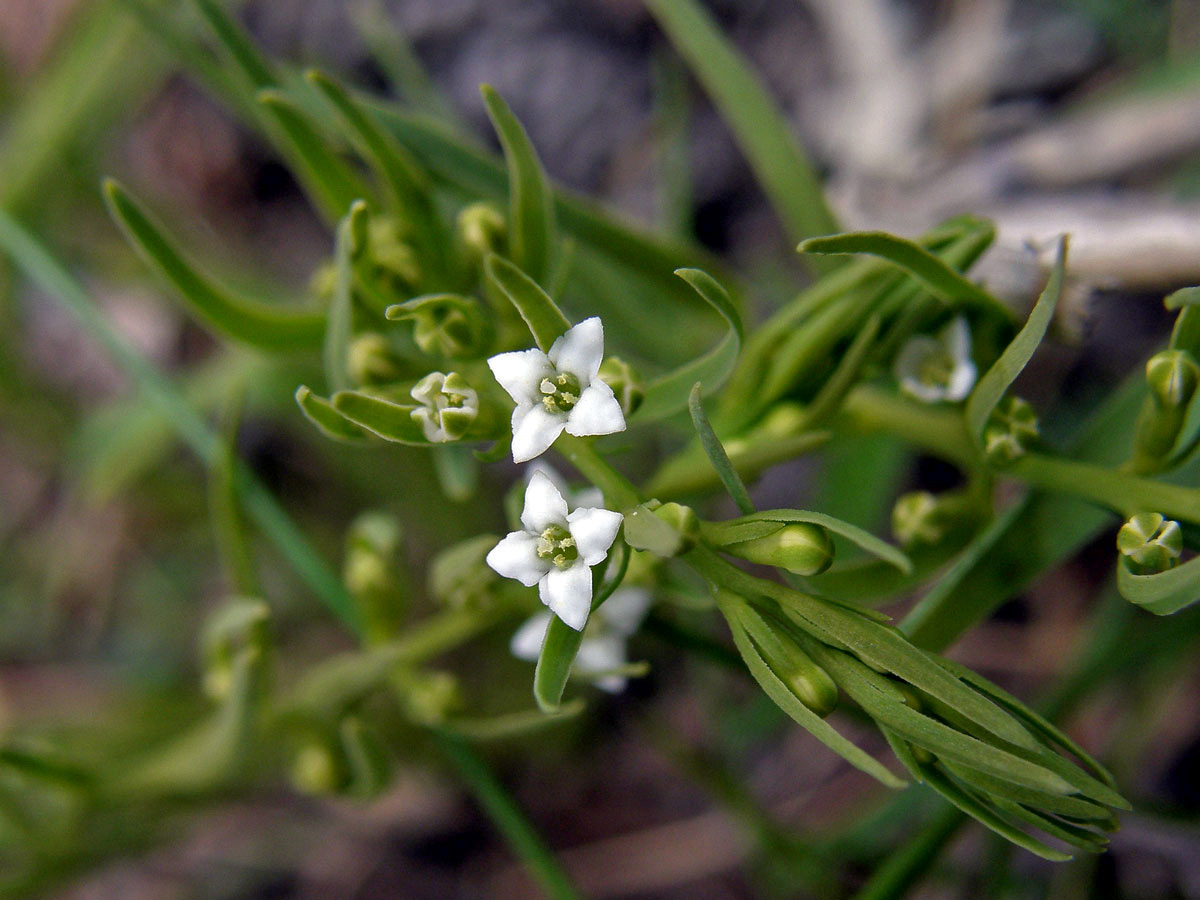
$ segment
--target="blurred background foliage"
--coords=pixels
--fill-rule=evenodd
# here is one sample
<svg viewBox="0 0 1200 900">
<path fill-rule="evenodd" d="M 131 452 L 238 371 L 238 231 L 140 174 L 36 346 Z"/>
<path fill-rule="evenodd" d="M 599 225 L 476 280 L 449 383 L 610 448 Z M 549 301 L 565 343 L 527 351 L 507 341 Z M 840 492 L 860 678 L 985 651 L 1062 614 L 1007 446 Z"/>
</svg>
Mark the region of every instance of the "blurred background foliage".
<svg viewBox="0 0 1200 900">
<path fill-rule="evenodd" d="M 776 897 L 904 894 L 933 897 L 1200 896 L 1200 730 L 1196 610 L 1154 622 L 1109 589 L 1114 524 L 1101 517 L 1060 550 L 979 577 L 1005 604 L 956 643 L 950 655 L 1057 714 L 1111 766 L 1135 806 L 1106 855 L 1051 867 L 950 816 L 923 791 L 891 797 L 820 749 L 735 670 L 722 643 L 681 659 L 654 621 L 635 649 L 653 668 L 620 698 L 593 700 L 591 714 L 523 739 L 488 745 L 486 756 L 588 897 Z M 1052 346 L 1042 349 L 1020 386 L 1035 406 L 1060 397 L 1050 427 L 1071 438 L 1095 402 L 1162 343 L 1171 324 L 1159 298 L 1200 278 L 1200 5 L 1188 0 L 1139 3 L 1104 0 L 757 0 L 706 6 L 759 75 L 812 159 L 842 226 L 919 234 L 947 216 L 969 212 L 995 221 L 999 239 L 974 272 L 1023 313 L 1038 293 L 1054 235 L 1072 234 L 1072 264 Z M 218 342 L 167 300 L 105 214 L 99 179 L 112 174 L 145 202 L 212 274 L 257 297 L 300 297 L 333 248 L 330 224 L 311 206 L 246 95 L 232 89 L 192 6 L 161 0 L 8 0 L 0 6 L 0 207 L 39 235 L 80 277 L 92 302 L 205 418 L 236 437 L 236 451 L 335 568 L 351 557 L 344 534 L 362 510 L 384 509 L 404 523 L 399 573 L 413 609 L 429 609 L 428 562 L 440 548 L 484 530 L 502 533 L 507 468 L 489 469 L 469 499 L 448 497 L 428 455 L 405 448 L 334 446 L 302 419 L 291 396 L 320 366 L 308 358 L 282 363 Z M 183 733 L 203 716 L 201 629 L 234 588 L 211 529 L 212 471 L 187 452 L 94 339 L 43 293 L 0 268 L 0 728 L 10 742 L 69 747 L 85 761 L 122 761 Z M 313 64 L 383 97 L 420 127 L 432 118 L 483 165 L 448 195 L 504 192 L 504 178 L 477 84 L 493 82 L 521 117 L 552 178 L 657 234 L 663 258 L 731 276 L 748 319 L 760 319 L 811 277 L 792 249 L 798 226 L 821 221 L 819 209 L 772 209 L 709 86 L 697 84 L 661 29 L 673 4 L 602 0 L 577 3 L 456 0 L 245 0 L 235 12 L 258 42 L 293 73 Z M 480 810 L 489 776 L 409 733 L 393 789 L 369 802 L 301 796 L 277 777 L 279 759 L 248 759 L 241 787 L 97 817 L 86 841 L 51 839 L 35 877 L 9 884 L 12 894 L 76 897 L 523 897 L 535 890 Z M 944 463 L 865 437 L 825 456 L 819 481 L 809 460 L 771 470 L 754 489 L 763 504 L 825 507 L 878 532 L 897 493 L 951 487 Z M 251 538 L 261 591 L 270 601 L 280 683 L 352 643 L 268 540 Z M 576 264 L 631 323 L 619 352 L 669 366 L 712 344 L 714 324 L 676 299 L 670 342 L 635 326 L 644 304 L 671 304 L 651 281 L 632 294 L 581 247 Z M 531 667 L 507 656 L 511 619 L 444 661 L 479 713 L 527 708 Z M 47 806 L 3 819 L 72 822 L 71 799 L 55 789 L 40 794 Z M 0 802 L 32 774 L 7 759 Z M 567 297 L 569 311 L 591 312 L 591 298 Z M 473 801 L 461 792 L 452 770 L 474 785 Z"/>
</svg>

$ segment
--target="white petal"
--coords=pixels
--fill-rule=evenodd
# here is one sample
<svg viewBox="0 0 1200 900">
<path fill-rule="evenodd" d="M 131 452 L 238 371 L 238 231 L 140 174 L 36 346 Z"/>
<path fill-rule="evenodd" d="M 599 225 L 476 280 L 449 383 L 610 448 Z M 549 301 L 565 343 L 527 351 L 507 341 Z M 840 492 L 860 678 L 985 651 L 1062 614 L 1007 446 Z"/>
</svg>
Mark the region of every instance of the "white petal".
<svg viewBox="0 0 1200 900">
<path fill-rule="evenodd" d="M 579 401 L 569 413 L 566 422 L 567 433 L 577 436 L 604 435 L 626 430 L 626 422 L 620 405 L 610 386 L 598 379 L 582 390 Z"/>
<path fill-rule="evenodd" d="M 526 532 L 512 532 L 500 541 L 486 556 L 486 563 L 501 576 L 517 580 L 527 587 L 532 586 L 541 580 L 552 564 L 539 558 L 536 552 L 536 537 Z"/>
<path fill-rule="evenodd" d="M 623 514 L 604 509 L 592 508 L 579 508 L 567 516 L 568 529 L 576 542 L 581 560 L 588 566 L 595 565 L 604 559 L 615 538 L 623 520 Z"/>
<path fill-rule="evenodd" d="M 431 372 L 413 385 L 410 393 L 413 399 L 426 406 L 434 407 L 436 396 L 442 392 L 446 376 L 440 372 Z"/>
<path fill-rule="evenodd" d="M 596 377 L 603 358 L 603 327 L 599 317 L 592 317 L 577 324 L 557 339 L 551 347 L 548 354 L 551 363 L 561 372 L 568 372 L 578 377 L 583 385 L 591 383 Z"/>
<path fill-rule="evenodd" d="M 539 583 L 539 594 L 542 601 L 567 625 L 577 631 L 582 631 L 589 615 L 592 596 L 592 572 L 586 565 L 578 563 L 566 569 L 552 569 Z"/>
<path fill-rule="evenodd" d="M 642 587 L 625 587 L 617 590 L 600 606 L 597 612 L 614 631 L 626 637 L 635 632 L 648 612 L 652 599 L 650 592 Z"/>
<path fill-rule="evenodd" d="M 542 645 L 553 616 L 550 612 L 540 612 L 524 622 L 510 640 L 510 652 L 519 659 L 530 661 L 535 661 L 539 660 Z"/>
<path fill-rule="evenodd" d="M 566 526 L 568 522 L 567 503 L 551 479 L 541 471 L 533 473 L 526 488 L 521 522 L 530 533 L 539 534 L 552 524 L 556 524 Z"/>
<path fill-rule="evenodd" d="M 930 403 L 936 402 L 944 398 L 945 390 L 942 386 L 927 384 L 920 379 L 920 371 L 922 366 L 931 355 L 943 353 L 940 342 L 927 335 L 917 335 L 908 341 L 897 356 L 894 365 L 894 372 L 902 391 L 920 400 Z"/>
<path fill-rule="evenodd" d="M 592 673 L 609 672 L 626 664 L 625 642 L 623 638 L 612 636 L 603 637 L 586 637 L 581 644 L 575 660 L 575 669 L 582 674 Z"/>
<path fill-rule="evenodd" d="M 966 359 L 956 365 L 945 391 L 945 399 L 956 402 L 966 398 L 970 393 L 976 381 L 977 370 L 973 361 Z"/>
<path fill-rule="evenodd" d="M 566 423 L 566 417 L 548 412 L 541 404 L 533 406 L 518 406 L 512 417 L 513 436 L 512 449 L 514 462 L 526 462 L 538 456 L 551 446 L 562 431 Z"/>
<path fill-rule="evenodd" d="M 422 406 L 411 410 L 410 415 L 413 419 L 420 423 L 424 436 L 428 441 L 438 443 L 450 441 L 449 436 L 441 426 L 429 407 Z"/>
<path fill-rule="evenodd" d="M 969 325 L 964 317 L 958 316 L 945 326 L 940 333 L 941 342 L 953 359 L 958 362 L 970 359 L 971 343 Z"/>
<path fill-rule="evenodd" d="M 502 353 L 487 359 L 488 364 L 495 378 L 508 394 L 519 404 L 538 400 L 540 396 L 538 386 L 542 378 L 551 373 L 552 369 L 549 358 L 541 350 L 534 348 L 527 350 Z"/>
</svg>

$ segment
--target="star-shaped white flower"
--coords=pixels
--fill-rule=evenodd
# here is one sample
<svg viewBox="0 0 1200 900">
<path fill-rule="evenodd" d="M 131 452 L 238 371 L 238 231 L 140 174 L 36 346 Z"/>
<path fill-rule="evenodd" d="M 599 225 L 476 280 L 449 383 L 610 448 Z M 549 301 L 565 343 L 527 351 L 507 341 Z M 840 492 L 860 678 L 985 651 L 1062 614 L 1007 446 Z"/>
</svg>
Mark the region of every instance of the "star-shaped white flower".
<svg viewBox="0 0 1200 900">
<path fill-rule="evenodd" d="M 528 483 L 521 520 L 524 530 L 512 532 L 500 541 L 486 556 L 487 564 L 502 576 L 514 579 L 529 587 L 538 584 L 540 599 L 571 628 L 581 632 L 588 619 L 593 593 L 592 567 L 604 560 L 624 519 L 620 513 L 598 508 L 579 508 L 569 512 L 565 498 L 543 472 L 535 472 Z"/>
<path fill-rule="evenodd" d="M 564 429 L 573 436 L 602 435 L 626 430 L 626 423 L 621 407 L 612 390 L 597 374 L 603 358 L 603 327 L 599 318 L 592 317 L 577 324 L 557 339 L 546 354 L 539 349 L 503 353 L 489 358 L 488 363 L 497 380 L 517 404 L 512 416 L 512 449 L 514 462 L 525 462 L 539 455 L 549 448 Z"/>
<path fill-rule="evenodd" d="M 946 325 L 937 336 L 917 335 L 910 339 L 897 356 L 895 362 L 895 373 L 902 391 L 928 404 L 943 401 L 957 402 L 963 400 L 970 392 L 975 383 L 977 370 L 971 356 L 971 341 L 968 322 L 960 315 Z"/>
<path fill-rule="evenodd" d="M 629 637 L 636 631 L 649 609 L 651 596 L 643 587 L 620 588 L 600 606 L 587 628 L 572 669 L 582 675 L 596 676 L 593 682 L 600 688 L 611 693 L 618 693 L 624 689 L 628 679 L 618 671 L 627 663 L 626 644 Z M 535 615 L 525 622 L 512 637 L 509 648 L 516 658 L 534 662 L 538 660 L 543 642 L 552 618 L 548 611 Z"/>
</svg>

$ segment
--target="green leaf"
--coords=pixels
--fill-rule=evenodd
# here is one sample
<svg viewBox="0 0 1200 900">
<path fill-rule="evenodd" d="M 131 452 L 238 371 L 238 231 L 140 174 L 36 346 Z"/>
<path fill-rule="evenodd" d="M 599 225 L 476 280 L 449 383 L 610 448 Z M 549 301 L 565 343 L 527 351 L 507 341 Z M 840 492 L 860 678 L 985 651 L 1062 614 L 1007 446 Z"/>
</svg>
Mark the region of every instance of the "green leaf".
<svg viewBox="0 0 1200 900">
<path fill-rule="evenodd" d="M 850 345 L 840 357 L 833 372 L 805 410 L 802 429 L 807 430 L 814 428 L 836 413 L 842 402 L 859 380 L 869 356 L 876 347 L 875 341 L 881 326 L 881 316 L 877 314 L 870 317 L 854 337 Z"/>
<path fill-rule="evenodd" d="M 794 138 L 785 118 L 760 81 L 697 0 L 647 0 L 647 7 L 696 76 L 727 123 L 762 188 L 792 239 L 838 231 L 836 222 L 825 201 L 816 169 Z"/>
<path fill-rule="evenodd" d="M 800 252 L 822 254 L 868 254 L 880 257 L 900 267 L 918 279 L 952 308 L 962 305 L 969 305 L 999 313 L 1006 319 L 1012 319 L 1011 310 L 988 292 L 966 278 L 937 256 L 917 243 L 883 232 L 855 232 L 808 239 L 797 247 Z"/>
<path fill-rule="evenodd" d="M 208 23 L 239 69 L 256 89 L 275 85 L 277 81 L 271 62 L 260 52 L 244 29 L 232 19 L 222 5 L 214 0 L 192 0 L 193 4 Z"/>
<path fill-rule="evenodd" d="M 460 503 L 465 502 L 475 496 L 478 490 L 479 474 L 478 461 L 470 447 L 459 443 L 449 443 L 433 449 L 434 468 L 443 492 L 447 498 Z"/>
<path fill-rule="evenodd" d="M 1067 243 L 1065 238 L 1060 238 L 1053 268 L 1047 284 L 1031 312 L 1026 323 L 992 366 L 980 379 L 967 400 L 965 411 L 967 428 L 972 440 L 981 445 L 984 428 L 993 411 L 1039 346 L 1051 322 L 1063 285 Z"/>
<path fill-rule="evenodd" d="M 334 409 L 353 423 L 386 440 L 416 446 L 434 446 L 425 438 L 422 426 L 410 414 L 417 406 L 409 404 L 404 405 L 359 391 L 341 391 L 331 397 L 331 402 Z"/>
<path fill-rule="evenodd" d="M 790 717 L 820 741 L 856 768 L 875 778 L 886 786 L 899 789 L 905 786 L 905 782 L 856 745 L 847 739 L 823 719 L 801 702 L 792 691 L 769 667 L 735 616 L 723 608 L 736 646 L 751 674 L 774 703 Z"/>
<path fill-rule="evenodd" d="M 328 437 L 344 442 L 360 444 L 368 442 L 370 433 L 349 420 L 334 408 L 328 400 L 315 394 L 306 386 L 301 385 L 296 391 L 295 398 L 297 403 L 307 419 Z"/>
<path fill-rule="evenodd" d="M 1052 813 L 1088 821 L 1109 821 L 1114 817 L 1110 808 L 1076 796 L 1063 796 L 1016 785 L 993 777 L 953 762 L 944 760 L 940 763 L 946 770 L 964 782 L 993 797 L 1004 798 Z"/>
<path fill-rule="evenodd" d="M 1117 582 L 1119 591 L 1124 598 L 1156 615 L 1171 615 L 1191 605 L 1200 599 L 1200 558 L 1193 559 L 1188 562 L 1155 574 L 1137 575 L 1129 569 L 1126 558 L 1121 556 L 1117 564 Z"/>
<path fill-rule="evenodd" d="M 495 254 L 488 254 L 484 261 L 484 274 L 515 307 L 529 328 L 538 347 L 544 352 L 548 352 L 555 340 L 571 327 L 570 322 L 555 303 L 532 278 L 511 262 Z"/>
<path fill-rule="evenodd" d="M 1191 307 L 1200 306 L 1200 287 L 1193 286 L 1179 289 L 1166 296 L 1163 301 L 1165 308 L 1172 311 Z"/>
<path fill-rule="evenodd" d="M 356 100 L 336 81 L 322 72 L 311 70 L 306 75 L 307 80 L 317 87 L 338 112 L 339 117 L 351 134 L 363 156 L 370 162 L 387 186 L 395 205 L 395 211 L 413 226 L 413 239 L 423 251 L 422 259 L 437 260 L 442 253 L 444 236 L 432 202 L 429 181 L 419 164 L 375 119 L 370 111 Z"/>
<path fill-rule="evenodd" d="M 353 333 L 353 287 L 354 281 L 353 258 L 357 250 L 354 236 L 359 230 L 358 220 L 364 219 L 367 213 L 365 201 L 354 201 L 350 210 L 337 226 L 334 257 L 335 279 L 333 295 L 328 309 L 323 354 L 327 387 L 331 392 L 349 389 L 352 385 L 349 370 L 349 354 Z"/>
<path fill-rule="evenodd" d="M 712 536 L 717 543 L 726 544 L 764 536 L 747 527 L 760 523 L 810 523 L 819 525 L 831 532 L 847 539 L 863 550 L 906 574 L 912 571 L 912 563 L 906 554 L 867 531 L 837 518 L 818 512 L 782 509 L 755 512 L 739 518 L 706 526 L 705 533 Z"/>
<path fill-rule="evenodd" d="M 704 412 L 701 400 L 701 385 L 698 381 L 692 388 L 689 399 L 689 407 L 694 427 L 698 434 L 701 445 L 726 489 L 740 510 L 747 515 L 754 513 L 755 507 L 741 478 L 733 467 L 723 446 L 710 425 Z"/>
<path fill-rule="evenodd" d="M 724 288 L 706 272 L 698 269 L 678 269 L 674 272 L 692 287 L 699 296 L 721 315 L 727 326 L 726 334 L 709 352 L 649 384 L 642 403 L 630 419 L 631 425 L 654 421 L 670 416 L 688 406 L 688 398 L 694 384 L 701 383 L 705 394 L 711 394 L 723 385 L 736 364 L 743 340 L 743 327 L 739 316 Z"/>
<path fill-rule="evenodd" d="M 105 198 L 112 216 L 143 259 L 173 286 L 189 312 L 219 334 L 260 349 L 272 351 L 313 349 L 321 345 L 326 326 L 326 317 L 323 313 L 280 309 L 238 295 L 212 282 L 191 265 L 160 229 L 118 183 L 110 179 L 104 182 Z"/>
<path fill-rule="evenodd" d="M 515 263 L 538 281 L 545 281 L 551 273 L 556 241 L 556 229 L 553 198 L 543 167 L 524 128 L 495 89 L 486 83 L 480 88 L 489 116 L 503 148 L 508 172 L 510 208 L 509 223 L 509 242 Z"/>
<path fill-rule="evenodd" d="M 574 630 L 555 615 L 551 620 L 545 636 L 534 675 L 533 693 L 539 709 L 548 714 L 560 711 L 561 700 L 570 671 L 583 639 L 583 632 Z"/>
<path fill-rule="evenodd" d="M 262 589 L 257 576 L 252 549 L 249 542 L 236 489 L 236 442 L 240 413 L 240 395 L 226 411 L 220 452 L 209 468 L 208 503 L 217 550 L 227 577 L 235 592 L 247 596 L 263 596 Z"/>
</svg>

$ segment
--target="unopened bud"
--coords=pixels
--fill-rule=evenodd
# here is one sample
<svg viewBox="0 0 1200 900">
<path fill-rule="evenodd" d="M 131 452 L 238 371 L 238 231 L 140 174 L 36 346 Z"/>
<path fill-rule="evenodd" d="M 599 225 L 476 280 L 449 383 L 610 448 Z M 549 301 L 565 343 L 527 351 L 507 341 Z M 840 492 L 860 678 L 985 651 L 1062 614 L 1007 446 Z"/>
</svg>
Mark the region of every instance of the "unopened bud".
<svg viewBox="0 0 1200 900">
<path fill-rule="evenodd" d="M 1007 465 L 1022 456 L 1039 436 L 1038 419 L 1031 405 L 1016 395 L 1008 395 L 996 408 L 989 419 L 983 434 L 985 456 L 990 464 L 1000 466 Z"/>
<path fill-rule="evenodd" d="M 755 563 L 779 567 L 795 574 L 806 576 L 818 574 L 828 568 L 835 556 L 832 540 L 827 530 L 818 525 L 806 522 L 781 524 L 778 529 L 764 536 L 723 546 L 723 551 Z"/>
<path fill-rule="evenodd" d="M 420 349 L 429 354 L 448 357 L 469 357 L 484 350 L 487 327 L 480 303 L 474 299 L 452 294 L 441 294 L 422 297 L 388 307 L 386 317 L 390 320 L 412 320 L 414 324 L 413 337 Z"/>
<path fill-rule="evenodd" d="M 672 502 L 658 506 L 653 509 L 654 516 L 666 523 L 680 536 L 681 540 L 677 553 L 682 554 L 695 547 L 700 535 L 700 523 L 692 507 Z"/>
<path fill-rule="evenodd" d="M 602 362 L 598 375 L 613 391 L 626 417 L 632 415 L 643 402 L 645 391 L 644 384 L 631 364 L 616 356 L 609 356 Z"/>
<path fill-rule="evenodd" d="M 927 491 L 915 491 L 903 495 L 897 499 L 892 512 L 892 531 L 901 545 L 907 548 L 936 545 L 941 542 L 952 529 L 966 521 L 969 516 L 969 506 L 964 496 L 958 492 L 936 495 Z"/>
<path fill-rule="evenodd" d="M 450 547 L 434 557 L 429 569 L 429 592 L 439 601 L 448 606 L 458 608 L 486 608 L 491 602 L 490 586 L 498 580 L 498 576 L 485 562 L 486 554 L 497 544 L 497 538 L 489 533 L 472 538 Z"/>
<path fill-rule="evenodd" d="M 228 698 L 233 686 L 235 658 L 245 647 L 261 653 L 265 650 L 269 641 L 268 625 L 269 609 L 260 599 L 241 598 L 233 601 L 212 616 L 206 625 L 201 637 L 201 653 L 206 666 L 202 684 L 204 691 L 213 701 L 221 702 Z"/>
<path fill-rule="evenodd" d="M 491 203 L 478 202 L 464 207 L 457 216 L 456 229 L 458 238 L 473 263 L 477 264 L 490 252 L 503 253 L 506 245 L 507 225 L 503 213 Z"/>
<path fill-rule="evenodd" d="M 348 373 L 355 384 L 362 386 L 378 385 L 393 382 L 399 378 L 401 374 L 397 358 L 393 353 L 387 339 L 382 335 L 375 332 L 368 332 L 356 336 L 351 343 L 348 351 L 347 364 Z"/>
<path fill-rule="evenodd" d="M 379 512 L 364 512 L 353 522 L 347 532 L 343 579 L 348 591 L 358 603 L 362 611 L 366 637 L 373 643 L 394 637 L 407 605 L 408 587 L 399 566 L 402 532 L 394 516 Z"/>
<path fill-rule="evenodd" d="M 398 220 L 389 216 L 371 216 L 367 230 L 365 253 L 371 264 L 379 274 L 386 276 L 406 288 L 416 285 L 421 281 L 421 271 L 418 259 L 411 245 L 407 242 L 404 228 Z"/>
<path fill-rule="evenodd" d="M 331 742 L 319 736 L 311 735 L 305 737 L 298 745 L 293 753 L 288 770 L 291 782 L 296 789 L 309 795 L 325 795 L 335 793 L 344 787 L 347 774 L 344 766 Z"/>
<path fill-rule="evenodd" d="M 835 709 L 839 698 L 839 689 L 828 673 L 797 647 L 790 645 L 786 660 L 772 660 L 771 664 L 776 673 L 804 705 L 823 718 Z"/>
<path fill-rule="evenodd" d="M 1200 367 L 1190 353 L 1185 350 L 1166 350 L 1151 357 L 1146 366 L 1146 376 L 1148 385 L 1157 402 L 1164 407 L 1175 408 L 1186 406 L 1193 397 L 1200 382 Z"/>
<path fill-rule="evenodd" d="M 1130 570 L 1139 575 L 1152 574 L 1168 570 L 1178 564 L 1183 548 L 1183 536 L 1178 522 L 1166 519 L 1159 513 L 1142 513 L 1133 516 L 1122 526 L 1117 535 L 1117 548 L 1125 559 Z"/>
<path fill-rule="evenodd" d="M 462 696 L 458 680 L 452 673 L 441 671 L 420 671 L 410 673 L 403 677 L 401 684 L 403 705 L 410 719 L 417 724 L 435 726 L 443 723 L 449 714 L 461 708 Z"/>
</svg>

